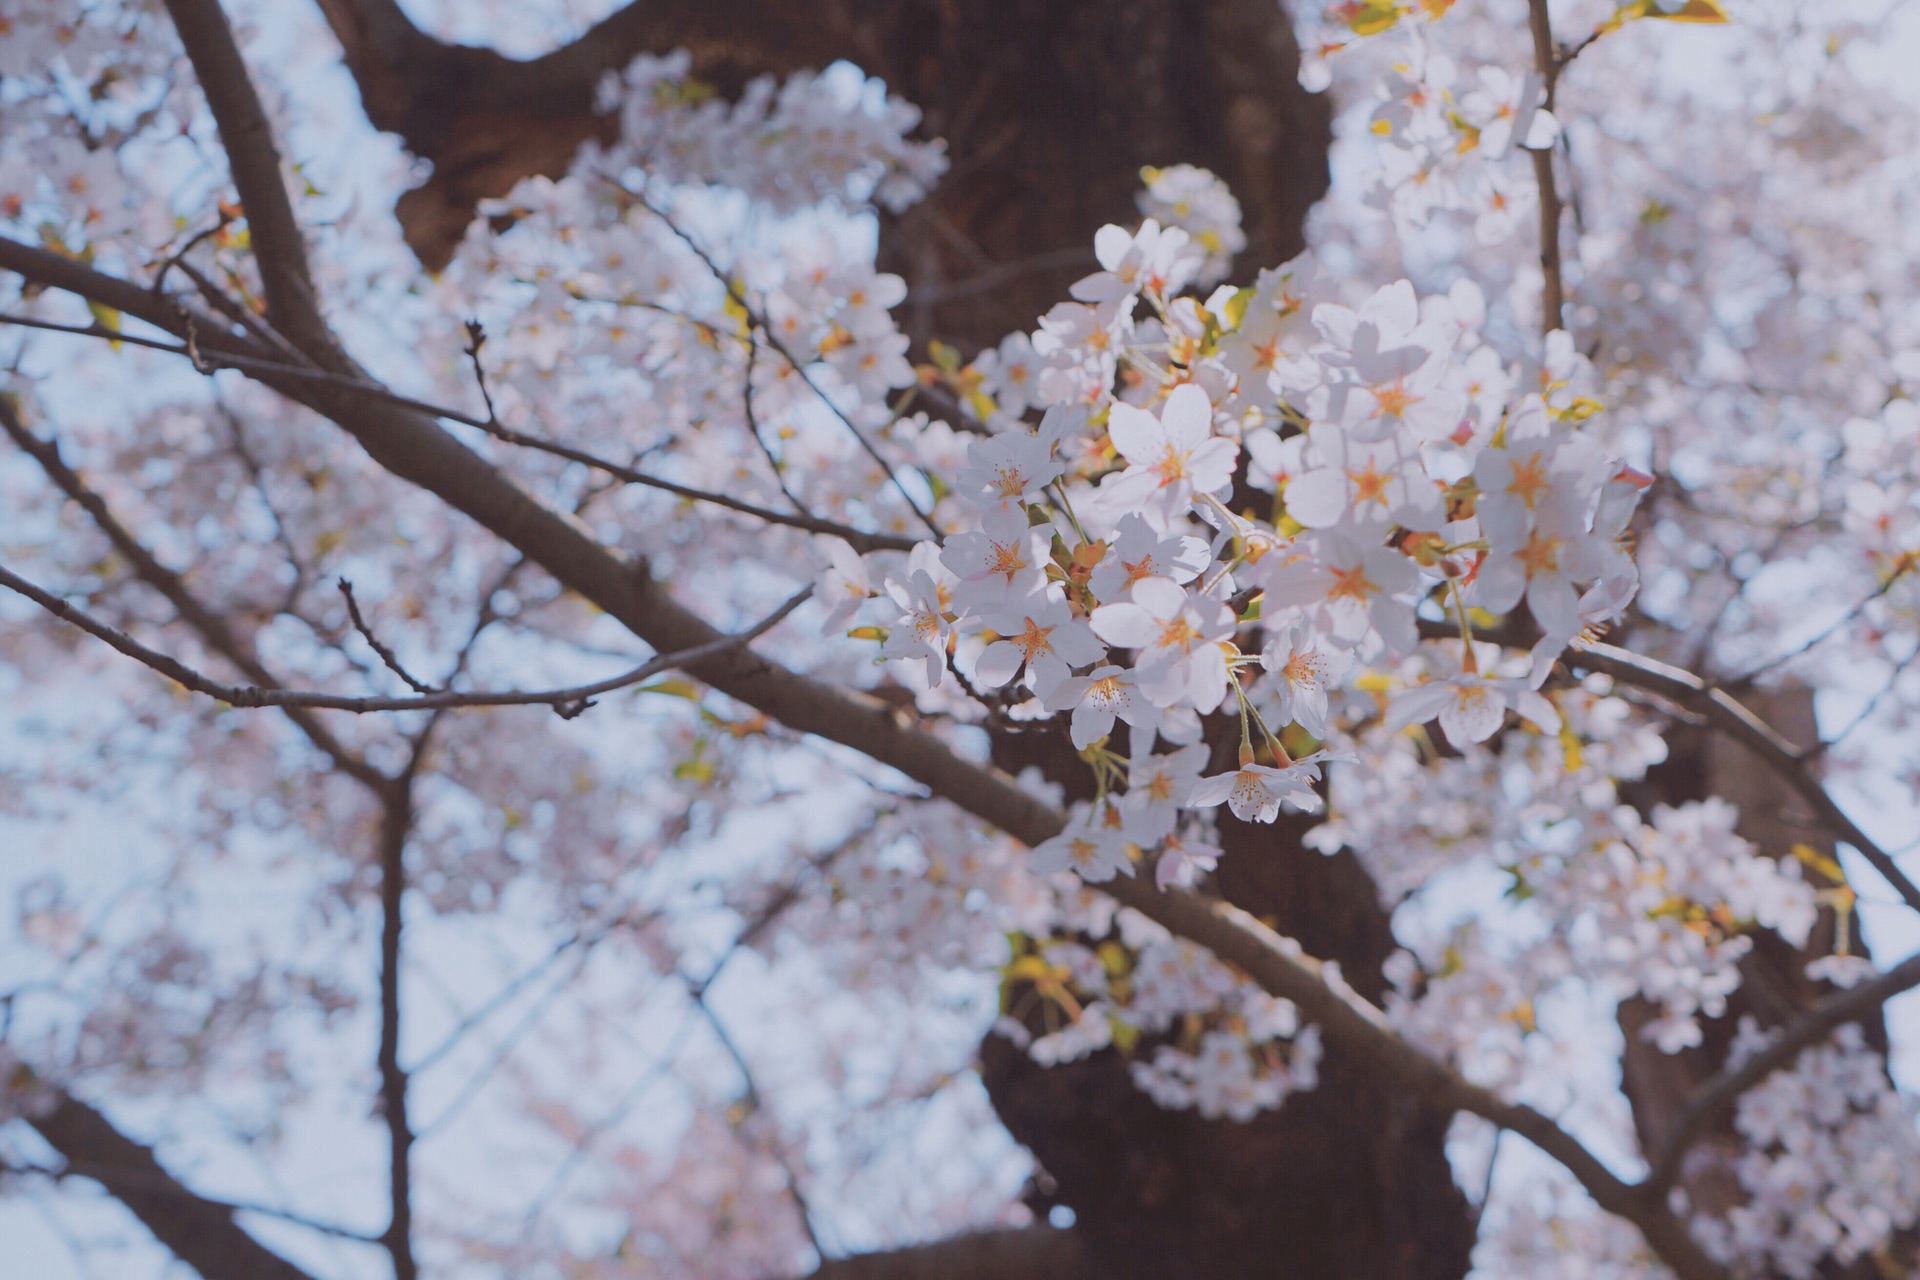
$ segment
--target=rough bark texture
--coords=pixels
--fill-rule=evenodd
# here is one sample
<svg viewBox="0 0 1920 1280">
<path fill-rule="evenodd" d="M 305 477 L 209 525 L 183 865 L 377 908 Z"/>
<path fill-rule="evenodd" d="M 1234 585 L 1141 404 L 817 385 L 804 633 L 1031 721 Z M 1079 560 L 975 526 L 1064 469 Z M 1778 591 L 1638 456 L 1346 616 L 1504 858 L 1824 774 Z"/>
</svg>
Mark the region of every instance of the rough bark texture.
<svg viewBox="0 0 1920 1280">
<path fill-rule="evenodd" d="M 1032 1228 L 974 1233 L 902 1249 L 829 1260 L 813 1273 L 812 1280 L 1056 1280 L 1074 1274 L 1082 1259 L 1079 1233 L 1039 1225 Z"/>
<path fill-rule="evenodd" d="M 594 85 L 639 52 L 689 48 L 696 74 L 730 93 L 752 76 L 848 60 L 881 78 L 927 113 L 923 133 L 947 139 L 954 166 L 931 199 L 888 225 L 881 257 L 916 287 L 910 317 L 916 339 L 940 337 L 970 350 L 1032 323 L 1091 263 L 1091 235 L 1104 222 L 1130 219 L 1141 166 L 1192 162 L 1224 176 L 1245 206 L 1249 265 L 1270 265 L 1299 252 L 1304 213 L 1327 187 L 1328 104 L 1297 85 L 1298 50 L 1284 13 L 1273 0 L 691 0 L 637 0 L 560 50 L 528 62 L 438 41 L 415 29 L 391 0 L 320 0 L 359 86 L 368 118 L 434 165 L 432 177 L 397 208 L 409 242 L 429 269 L 445 265 L 481 198 L 504 195 L 521 176 L 561 174 L 583 141 L 607 136 L 608 122 L 593 113 Z"/>
<path fill-rule="evenodd" d="M 915 339 L 943 338 L 969 350 L 1034 322 L 1093 261 L 1017 272 L 1018 263 L 1055 260 L 1062 251 L 1089 250 L 1092 232 L 1105 222 L 1131 222 L 1142 167 L 1190 162 L 1219 172 L 1243 203 L 1249 243 L 1241 269 L 1280 262 L 1300 251 L 1305 213 L 1327 188 L 1328 103 L 1298 88 L 1298 46 L 1275 0 L 1078 0 L 887 0 L 877 45 L 886 55 L 876 72 L 927 112 L 925 131 L 949 142 L 954 167 L 926 204 L 909 211 L 883 238 L 883 260 L 921 293 L 908 309 Z"/>
<path fill-rule="evenodd" d="M 1162 1109 L 1132 1085 L 1127 1057 L 1111 1049 L 1054 1068 L 1042 1068 L 1006 1040 L 991 1036 L 982 1047 L 982 1073 L 994 1105 L 1011 1133 L 1032 1150 L 1047 1176 L 1034 1207 L 1062 1203 L 1073 1209 L 1086 1252 L 1080 1277 L 1158 1280 L 1200 1275 L 1228 1280 L 1453 1280 L 1467 1271 L 1474 1233 L 1471 1209 L 1453 1180 L 1443 1147 L 1451 1114 L 1391 1086 L 1372 1062 L 1331 1046 L 1322 1062 L 1319 1086 L 1244 1124 Z M 1385 985 L 1379 969 L 1395 945 L 1374 884 L 1350 852 L 1326 858 L 1300 844 L 1315 818 L 1286 814 L 1272 827 L 1243 824 L 1222 813 L 1219 830 L 1225 855 L 1212 886 L 1220 895 L 1298 941 L 1310 955 L 1336 960 L 1357 991 L 1378 1003 Z M 1088 774 L 1062 739 L 1050 734 L 1002 738 L 995 759 L 1006 769 L 1036 764 L 1071 788 Z"/>
</svg>

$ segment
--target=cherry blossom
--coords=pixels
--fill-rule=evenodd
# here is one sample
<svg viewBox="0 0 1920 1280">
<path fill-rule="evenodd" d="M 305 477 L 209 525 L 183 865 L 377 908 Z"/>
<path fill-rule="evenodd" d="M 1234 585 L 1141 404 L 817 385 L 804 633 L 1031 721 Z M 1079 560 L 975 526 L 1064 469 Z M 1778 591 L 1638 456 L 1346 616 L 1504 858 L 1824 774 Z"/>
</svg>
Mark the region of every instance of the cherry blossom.
<svg viewBox="0 0 1920 1280">
<path fill-rule="evenodd" d="M 1184 703 L 1202 714 L 1216 709 L 1227 692 L 1226 642 L 1234 633 L 1233 613 L 1219 601 L 1193 594 L 1165 578 L 1144 578 L 1133 585 L 1131 601 L 1103 605 L 1090 616 L 1093 633 L 1103 641 L 1137 651 L 1136 670 L 1140 688 L 1158 707 Z"/>
<path fill-rule="evenodd" d="M 1463 673 L 1408 690 L 1395 697 L 1385 718 L 1388 729 L 1402 729 L 1437 717 L 1448 741 L 1458 749 L 1487 740 L 1503 725 L 1510 709 L 1545 733 L 1557 732 L 1561 720 L 1550 702 L 1522 680 L 1489 678 L 1474 672 Z"/>
<path fill-rule="evenodd" d="M 1239 447 L 1233 440 L 1212 434 L 1212 408 L 1205 391 L 1189 383 L 1171 390 L 1159 417 L 1121 402 L 1112 406 L 1108 429 L 1115 449 L 1129 464 L 1123 473 L 1101 485 L 1101 497 L 1118 511 L 1139 510 L 1160 530 L 1166 530 L 1189 510 L 1195 495 L 1214 493 L 1229 484 Z"/>
<path fill-rule="evenodd" d="M 1208 809 L 1226 802 L 1236 818 L 1250 822 L 1274 822 L 1283 804 L 1298 811 L 1311 812 L 1321 808 L 1321 800 L 1312 787 L 1320 774 L 1314 758 L 1307 758 L 1282 767 L 1266 766 L 1250 761 L 1243 763 L 1237 771 L 1204 778 L 1195 786 L 1186 802 L 1191 807 Z"/>
</svg>

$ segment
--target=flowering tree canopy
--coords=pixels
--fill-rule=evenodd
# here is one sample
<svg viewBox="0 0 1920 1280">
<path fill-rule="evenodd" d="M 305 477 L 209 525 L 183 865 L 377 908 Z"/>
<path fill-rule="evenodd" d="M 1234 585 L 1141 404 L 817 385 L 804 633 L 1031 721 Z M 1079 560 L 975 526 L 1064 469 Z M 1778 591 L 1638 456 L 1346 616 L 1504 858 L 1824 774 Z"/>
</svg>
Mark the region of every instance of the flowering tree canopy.
<svg viewBox="0 0 1920 1280">
<path fill-rule="evenodd" d="M 1884 1277 L 1920 1267 L 1920 1112 L 1896 1047 L 1920 895 L 1892 832 L 1920 769 L 1920 462 L 1920 277 L 1905 241 L 1920 119 L 1879 56 L 1909 37 L 1896 12 L 1794 0 L 1352 0 L 1343 4 L 640 0 L 621 8 L 446 5 L 433 34 L 391 1 L 0 0 L 0 877 L 12 908 L 0 975 L 0 1211 L 118 1273 L 240 1277 L 739 1276 Z"/>
</svg>

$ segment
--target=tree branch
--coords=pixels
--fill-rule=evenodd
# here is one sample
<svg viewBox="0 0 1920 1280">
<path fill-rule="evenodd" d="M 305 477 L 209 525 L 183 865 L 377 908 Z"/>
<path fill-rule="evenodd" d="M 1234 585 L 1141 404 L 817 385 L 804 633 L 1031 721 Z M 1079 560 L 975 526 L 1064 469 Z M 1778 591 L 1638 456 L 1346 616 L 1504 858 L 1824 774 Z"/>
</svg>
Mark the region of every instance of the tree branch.
<svg viewBox="0 0 1920 1280">
<path fill-rule="evenodd" d="M 283 179 L 281 159 L 269 122 L 218 0 L 168 0 L 167 8 L 213 114 L 247 220 L 251 244 L 261 277 L 270 323 L 310 356 L 333 346 L 318 308 L 303 237 Z"/>
<path fill-rule="evenodd" d="M 1563 327 L 1565 306 L 1560 231 L 1563 209 L 1553 169 L 1553 146 L 1530 151 L 1539 197 L 1539 257 L 1543 273 L 1542 331 L 1547 334 Z M 1548 0 L 1529 0 L 1529 23 L 1534 45 L 1536 74 L 1542 79 L 1545 109 L 1552 110 L 1560 67 L 1552 37 Z"/>
<path fill-rule="evenodd" d="M 1243 910 L 1185 893 L 1163 893 L 1132 878 L 1103 887 L 1117 900 L 1238 966 L 1270 993 L 1291 999 L 1328 1039 L 1379 1064 L 1385 1077 L 1452 1109 L 1472 1111 L 1526 1138 L 1566 1167 L 1602 1208 L 1633 1221 L 1655 1253 L 1684 1280 L 1722 1280 L 1726 1272 L 1707 1257 L 1658 1197 L 1625 1183 L 1548 1117 L 1473 1085 L 1396 1035 L 1383 1014 L 1343 986 L 1329 986 L 1317 964 Z M 578 520 L 551 509 L 512 482 L 426 415 L 324 385 L 261 374 L 261 381 L 340 424 L 381 466 L 435 494 L 503 539 L 663 653 L 691 649 L 725 639 L 626 559 L 599 544 Z M 813 733 L 857 750 L 927 786 L 930 791 L 1031 846 L 1061 830 L 1065 817 L 996 770 L 974 763 L 879 699 L 799 674 L 735 649 L 685 663 L 688 673 L 801 733 Z M 325 350 L 349 372 L 364 377 L 325 335 Z M 177 7 L 204 9 L 212 0 L 173 0 Z M 234 94 L 208 95 L 217 112 Z M 276 169 L 273 188 L 285 199 Z M 235 161 L 236 178 L 250 167 Z"/>
<path fill-rule="evenodd" d="M 380 1110 L 389 1134 L 390 1220 L 383 1241 L 392 1259 L 395 1280 L 417 1280 L 418 1270 L 412 1247 L 410 1155 L 413 1138 L 407 1111 L 408 1075 L 399 1061 L 403 904 L 405 889 L 405 851 L 413 819 L 413 782 L 425 753 L 424 742 L 414 749 L 404 774 L 386 794 L 382 818 L 379 849 L 381 922 L 380 959 L 380 1036 L 376 1059 L 380 1080 Z"/>
<path fill-rule="evenodd" d="M 824 1261 L 812 1275 L 812 1280 L 1050 1280 L 1078 1274 L 1084 1260 L 1084 1250 L 1076 1233 L 1039 1225 L 1028 1228 L 979 1232 L 897 1249 Z"/>
<path fill-rule="evenodd" d="M 346 578 L 337 580 L 337 586 L 346 603 L 352 625 L 386 667 L 416 693 L 427 695 L 444 692 L 420 681 L 405 669 L 392 649 L 380 641 L 363 617 L 351 584 Z"/>
<path fill-rule="evenodd" d="M 0 395 L 0 427 L 73 503 L 81 507 L 131 568 L 136 577 L 161 594 L 173 607 L 177 617 L 256 685 L 264 689 L 280 688 L 280 683 L 226 623 L 190 592 L 178 574 L 160 563 L 105 502 L 61 457 L 56 442 L 40 439 L 25 427 L 12 401 Z M 315 717 L 296 707 L 287 707 L 288 719 L 345 774 L 376 790 L 388 784 L 387 776 L 345 745 Z"/>
<path fill-rule="evenodd" d="M 1797 1017 L 1767 1046 L 1736 1068 L 1727 1069 L 1701 1084 L 1692 1094 L 1684 1117 L 1667 1148 L 1654 1160 L 1647 1186 L 1661 1192 L 1674 1184 L 1687 1151 L 1739 1097 L 1775 1071 L 1790 1065 L 1801 1053 L 1840 1026 L 1874 1013 L 1893 997 L 1920 985 L 1920 954 L 1856 987 L 1828 996 Z"/>
<path fill-rule="evenodd" d="M 773 510 L 717 492 L 680 484 L 567 445 L 543 439 L 505 426 L 492 416 L 483 419 L 449 407 L 398 394 L 366 379 L 268 359 L 201 348 L 196 341 L 198 325 L 187 325 L 185 346 L 172 344 L 107 328 L 97 323 L 73 325 L 22 315 L 0 313 L 0 323 L 144 347 L 189 359 L 205 375 L 223 369 L 249 374 L 310 381 L 351 391 L 483 431 L 506 444 L 548 454 L 599 471 L 622 482 L 653 488 L 693 501 L 713 505 L 775 524 L 840 538 L 862 554 L 878 550 L 910 550 L 923 539 L 865 531 L 815 516 L 803 509 L 790 513 Z"/>
<path fill-rule="evenodd" d="M 71 1171 L 96 1181 L 135 1215 L 175 1256 L 209 1280 L 314 1280 L 307 1272 L 263 1246 L 233 1220 L 238 1207 L 199 1196 L 172 1177 L 159 1163 L 152 1148 L 123 1135 L 101 1112 L 61 1091 L 52 1107 L 44 1112 L 29 1111 L 25 1119 L 68 1163 Z"/>
<path fill-rule="evenodd" d="M 0 585 L 29 599 L 43 609 L 185 687 L 238 708 L 272 707 L 337 710 L 360 713 L 535 705 L 550 705 L 566 719 L 579 715 L 600 695 L 637 684 L 656 674 L 745 646 L 782 620 L 811 595 L 811 587 L 802 590 L 746 631 L 725 636 L 681 653 L 662 654 L 625 673 L 601 681 L 561 689 L 532 692 L 432 692 L 410 696 L 350 696 L 249 685 L 226 685 L 208 678 L 167 655 L 151 649 L 0 565 Z"/>
<path fill-rule="evenodd" d="M 1626 684 L 1653 692 L 1704 718 L 1710 724 L 1738 740 L 1762 760 L 1809 805 L 1836 836 L 1851 845 L 1883 876 L 1910 907 L 1920 911 L 1920 890 L 1883 849 L 1844 812 L 1807 765 L 1810 754 L 1795 747 L 1731 695 L 1693 673 L 1611 645 L 1597 644 L 1567 654 L 1568 665 L 1604 673 Z"/>
<path fill-rule="evenodd" d="M 596 113 L 595 90 L 604 75 L 622 68 L 639 53 L 689 49 L 695 75 L 731 94 L 754 75 L 825 66 L 840 58 L 874 62 L 842 3 L 797 5 L 771 0 L 633 0 L 566 45 L 533 60 L 511 60 L 489 49 L 446 44 L 418 30 L 393 0 L 320 0 L 320 6 L 343 48 L 346 66 L 358 84 L 367 118 L 377 128 L 400 135 L 411 153 L 433 162 L 433 175 L 423 186 L 403 196 L 397 210 L 409 244 L 429 271 L 445 267 L 481 199 L 503 196 L 524 176 L 561 177 L 584 142 L 613 140 L 618 120 Z"/>
</svg>

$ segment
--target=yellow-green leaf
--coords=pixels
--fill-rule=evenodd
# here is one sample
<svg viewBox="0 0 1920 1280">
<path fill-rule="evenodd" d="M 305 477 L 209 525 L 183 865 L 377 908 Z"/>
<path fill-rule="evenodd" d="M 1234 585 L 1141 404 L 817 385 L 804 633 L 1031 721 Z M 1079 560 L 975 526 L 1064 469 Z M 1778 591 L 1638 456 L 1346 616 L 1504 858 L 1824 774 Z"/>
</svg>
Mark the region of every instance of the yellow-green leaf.
<svg viewBox="0 0 1920 1280">
<path fill-rule="evenodd" d="M 1731 21 L 1720 0 L 1688 0 L 1677 9 L 1667 10 L 1656 0 L 1631 0 L 1619 8 L 1614 15 L 1601 25 L 1596 34 L 1606 34 L 1617 30 L 1629 22 L 1643 18 L 1701 24 L 1725 24 Z"/>
<path fill-rule="evenodd" d="M 669 679 L 641 686 L 634 690 L 634 694 L 656 693 L 697 702 L 702 696 L 699 688 L 691 682 L 678 679 Z"/>
</svg>

